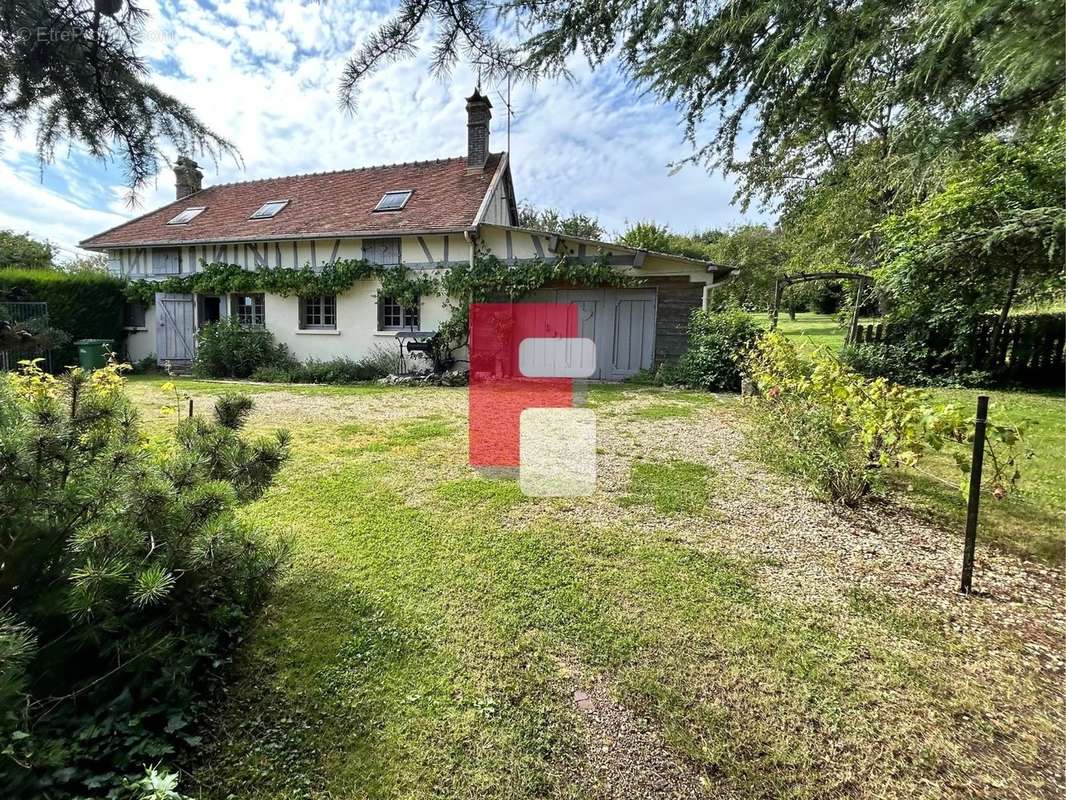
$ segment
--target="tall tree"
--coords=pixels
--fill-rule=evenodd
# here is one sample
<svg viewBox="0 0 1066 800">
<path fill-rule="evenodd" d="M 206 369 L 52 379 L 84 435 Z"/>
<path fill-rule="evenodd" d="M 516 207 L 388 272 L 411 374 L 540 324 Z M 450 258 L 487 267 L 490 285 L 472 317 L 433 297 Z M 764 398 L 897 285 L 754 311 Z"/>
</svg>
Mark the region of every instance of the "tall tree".
<svg viewBox="0 0 1066 800">
<path fill-rule="evenodd" d="M 886 158 L 905 148 L 913 171 L 918 174 L 940 154 L 990 131 L 1021 128 L 1063 99 L 1062 38 L 1064 11 L 1060 0 L 778 0 L 502 0 L 400 0 L 396 16 L 354 52 L 342 81 L 342 99 L 351 103 L 360 84 L 380 65 L 411 53 L 423 32 L 435 31 L 434 69 L 446 70 L 464 56 L 477 63 L 483 75 L 525 78 L 566 74 L 568 58 L 581 53 L 595 66 L 616 55 L 627 75 L 683 109 L 696 160 L 737 174 L 742 201 L 804 194 L 810 182 L 860 148 L 872 145 Z M 501 42 L 495 34 L 511 27 L 489 24 L 492 14 L 514 19 L 530 34 L 515 42 Z M 749 152 L 737 146 L 748 120 L 754 130 Z M 700 139 L 710 121 L 710 141 Z"/>
<path fill-rule="evenodd" d="M 58 143 L 72 140 L 81 144 L 96 158 L 116 156 L 124 162 L 132 198 L 168 159 L 162 145 L 181 153 L 205 151 L 216 156 L 237 153 L 231 144 L 204 125 L 189 107 L 153 85 L 138 47 L 147 15 L 137 0 L 24 0 L 0 3 L 0 130 L 33 126 L 40 158 L 51 161 Z"/>
<path fill-rule="evenodd" d="M 598 219 L 594 216 L 573 212 L 567 215 L 552 207 L 540 208 L 524 202 L 518 209 L 518 225 L 522 227 L 554 233 L 596 240 L 603 239 L 605 232 Z"/>
<path fill-rule="evenodd" d="M 35 240 L 27 234 L 18 234 L 9 230 L 0 230 L 0 268 L 47 269 L 52 269 L 55 252 L 53 248 L 49 243 Z"/>
<path fill-rule="evenodd" d="M 634 247 L 651 251 L 675 254 L 705 260 L 713 260 L 713 244 L 723 235 L 721 231 L 711 229 L 687 235 L 675 233 L 667 226 L 649 220 L 635 223 L 628 226 L 619 239 L 621 243 Z"/>
</svg>

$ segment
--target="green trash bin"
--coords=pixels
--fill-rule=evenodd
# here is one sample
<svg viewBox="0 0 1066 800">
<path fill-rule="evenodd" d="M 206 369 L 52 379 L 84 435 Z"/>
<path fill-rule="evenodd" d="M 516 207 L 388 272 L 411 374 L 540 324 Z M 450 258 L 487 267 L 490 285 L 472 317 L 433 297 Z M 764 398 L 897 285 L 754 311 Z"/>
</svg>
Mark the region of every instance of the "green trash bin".
<svg viewBox="0 0 1066 800">
<path fill-rule="evenodd" d="M 112 351 L 112 339 L 83 339 L 73 343 L 78 347 L 80 367 L 88 371 L 104 367 L 108 364 L 108 353 Z"/>
</svg>

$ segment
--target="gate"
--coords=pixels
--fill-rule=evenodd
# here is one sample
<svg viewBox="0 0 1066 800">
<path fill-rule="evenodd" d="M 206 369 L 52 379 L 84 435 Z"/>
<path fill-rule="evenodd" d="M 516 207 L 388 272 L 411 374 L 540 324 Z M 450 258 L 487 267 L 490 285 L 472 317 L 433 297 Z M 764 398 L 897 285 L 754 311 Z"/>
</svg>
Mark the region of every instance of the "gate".
<svg viewBox="0 0 1066 800">
<path fill-rule="evenodd" d="M 4 301 L 0 300 L 0 322 L 6 321 L 16 328 L 20 328 L 32 332 L 48 329 L 48 306 L 47 302 Z M 52 354 L 50 349 L 44 350 L 30 348 L 26 349 L 10 349 L 3 348 L 0 352 L 0 369 L 7 371 L 16 369 L 20 360 L 44 357 L 48 371 L 52 370 Z"/>
</svg>

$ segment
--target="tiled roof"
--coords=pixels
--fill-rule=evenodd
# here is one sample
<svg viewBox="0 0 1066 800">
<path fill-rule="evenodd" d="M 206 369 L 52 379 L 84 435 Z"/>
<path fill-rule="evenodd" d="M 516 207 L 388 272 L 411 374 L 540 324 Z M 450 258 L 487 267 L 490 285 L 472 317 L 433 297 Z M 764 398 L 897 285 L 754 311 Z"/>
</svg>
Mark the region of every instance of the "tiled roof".
<svg viewBox="0 0 1066 800">
<path fill-rule="evenodd" d="M 91 248 L 140 245 L 198 243 L 240 240 L 259 241 L 280 238 L 455 231 L 472 228 L 479 209 L 503 159 L 502 154 L 492 154 L 483 170 L 468 174 L 466 157 L 275 178 L 212 186 L 83 241 L 81 246 Z M 385 191 L 414 190 L 404 209 L 394 212 L 373 212 Z M 289 200 L 288 205 L 272 219 L 248 220 L 261 205 L 273 200 Z M 166 224 L 185 208 L 203 206 L 204 211 L 184 226 Z"/>
</svg>

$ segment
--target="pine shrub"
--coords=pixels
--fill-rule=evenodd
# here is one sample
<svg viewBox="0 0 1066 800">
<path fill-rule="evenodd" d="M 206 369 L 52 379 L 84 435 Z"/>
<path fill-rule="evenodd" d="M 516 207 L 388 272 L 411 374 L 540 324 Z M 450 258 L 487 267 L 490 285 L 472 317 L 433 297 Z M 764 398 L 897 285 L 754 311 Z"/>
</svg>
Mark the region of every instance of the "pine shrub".
<svg viewBox="0 0 1066 800">
<path fill-rule="evenodd" d="M 288 455 L 287 434 L 249 441 L 235 431 L 251 406 L 246 398 L 227 397 L 213 422 L 200 417 L 178 421 L 173 434 L 146 439 L 124 391 L 117 366 L 87 374 L 77 369 L 55 378 L 33 367 L 0 380 L 0 784 L 9 798 L 121 796 L 125 782 L 184 747 L 197 744 L 195 728 L 223 674 L 226 662 L 285 557 L 285 546 L 268 543 L 235 513 L 238 505 L 263 493 Z"/>
</svg>

